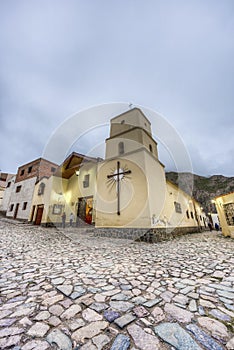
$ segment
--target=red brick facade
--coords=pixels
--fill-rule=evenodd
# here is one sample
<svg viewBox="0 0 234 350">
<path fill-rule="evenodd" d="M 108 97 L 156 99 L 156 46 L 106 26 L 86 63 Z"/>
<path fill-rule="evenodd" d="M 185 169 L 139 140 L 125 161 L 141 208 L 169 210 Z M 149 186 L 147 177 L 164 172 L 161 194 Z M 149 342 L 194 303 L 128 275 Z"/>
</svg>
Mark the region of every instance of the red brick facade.
<svg viewBox="0 0 234 350">
<path fill-rule="evenodd" d="M 58 166 L 58 165 L 42 158 L 40 158 L 19 167 L 17 173 L 15 183 L 34 177 L 37 177 L 37 181 L 38 180 L 45 176 L 48 177 L 52 175 L 56 170 Z"/>
</svg>

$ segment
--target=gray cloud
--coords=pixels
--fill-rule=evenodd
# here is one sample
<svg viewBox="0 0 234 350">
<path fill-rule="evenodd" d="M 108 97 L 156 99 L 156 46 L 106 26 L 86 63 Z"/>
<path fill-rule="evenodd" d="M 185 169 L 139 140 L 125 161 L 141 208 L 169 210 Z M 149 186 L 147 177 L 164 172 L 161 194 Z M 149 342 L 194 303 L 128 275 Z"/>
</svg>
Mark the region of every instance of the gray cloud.
<svg viewBox="0 0 234 350">
<path fill-rule="evenodd" d="M 203 175 L 219 174 L 233 175 L 233 143 L 232 138 L 234 126 L 233 118 L 234 110 L 233 101 L 234 79 L 234 4 L 232 0 L 155 1 L 131 0 L 110 1 L 44 0 L 9 0 L 0 2 L 0 129 L 1 151 L 0 168 L 5 171 L 15 172 L 18 166 L 40 156 L 53 131 L 69 116 L 78 111 L 100 103 L 116 101 L 132 101 L 137 104 L 149 107 L 164 115 L 168 121 L 179 133 L 190 153 L 194 170 Z M 84 140 L 82 152 L 90 150 L 90 141 Z M 153 132 L 157 136 L 157 125 Z"/>
</svg>

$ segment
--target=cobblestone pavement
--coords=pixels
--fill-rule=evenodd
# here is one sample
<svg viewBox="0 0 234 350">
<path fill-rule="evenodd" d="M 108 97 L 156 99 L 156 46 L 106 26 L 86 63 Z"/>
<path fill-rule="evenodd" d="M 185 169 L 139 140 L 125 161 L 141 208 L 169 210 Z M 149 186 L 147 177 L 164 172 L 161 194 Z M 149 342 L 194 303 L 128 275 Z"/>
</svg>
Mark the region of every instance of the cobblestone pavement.
<svg viewBox="0 0 234 350">
<path fill-rule="evenodd" d="M 65 229 L 66 236 L 57 229 L 50 229 L 31 226 L 0 219 L 1 274 L 0 283 L 1 292 L 0 301 L 0 349 L 28 350 L 35 349 L 39 350 L 54 349 L 70 350 L 74 349 L 91 350 L 137 350 L 178 349 L 185 350 L 208 349 L 234 349 L 234 241 L 214 232 L 183 236 L 170 242 L 148 244 L 116 239 L 111 241 L 106 238 L 94 238 L 91 234 L 75 229 Z"/>
</svg>

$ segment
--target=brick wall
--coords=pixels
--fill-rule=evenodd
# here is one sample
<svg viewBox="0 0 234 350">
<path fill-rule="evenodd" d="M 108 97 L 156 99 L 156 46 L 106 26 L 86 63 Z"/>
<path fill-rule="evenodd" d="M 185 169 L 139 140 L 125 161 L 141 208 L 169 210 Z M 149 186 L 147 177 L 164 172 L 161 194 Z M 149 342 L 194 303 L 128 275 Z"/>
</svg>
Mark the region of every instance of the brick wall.
<svg viewBox="0 0 234 350">
<path fill-rule="evenodd" d="M 43 178 L 41 177 L 46 176 L 48 177 L 54 173 L 53 169 L 55 169 L 56 170 L 58 166 L 55 164 L 51 162 L 41 158 L 40 158 L 21 166 L 18 169 L 15 183 L 25 180 L 35 177 L 38 179 Z"/>
<path fill-rule="evenodd" d="M 55 171 L 58 167 L 59 166 L 55 164 L 46 160 L 42 159 L 41 159 L 39 171 L 38 175 L 38 179 L 40 179 L 45 176 L 48 177 L 50 177 Z"/>
</svg>

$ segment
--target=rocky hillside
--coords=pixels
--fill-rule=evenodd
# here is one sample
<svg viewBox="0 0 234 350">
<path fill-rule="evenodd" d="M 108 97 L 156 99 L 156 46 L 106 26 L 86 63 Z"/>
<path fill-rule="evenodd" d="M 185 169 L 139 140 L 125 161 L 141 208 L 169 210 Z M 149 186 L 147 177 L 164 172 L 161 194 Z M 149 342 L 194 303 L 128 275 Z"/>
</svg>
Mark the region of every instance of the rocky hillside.
<svg viewBox="0 0 234 350">
<path fill-rule="evenodd" d="M 185 173 L 168 172 L 166 175 L 167 179 L 177 185 L 186 192 L 193 195 L 196 200 L 199 201 L 206 212 L 216 212 L 214 204 L 211 203 L 211 200 L 215 197 L 219 195 L 231 192 L 234 192 L 234 177 L 227 177 L 220 175 L 214 175 L 210 177 L 205 177 L 189 173 Z"/>
</svg>

